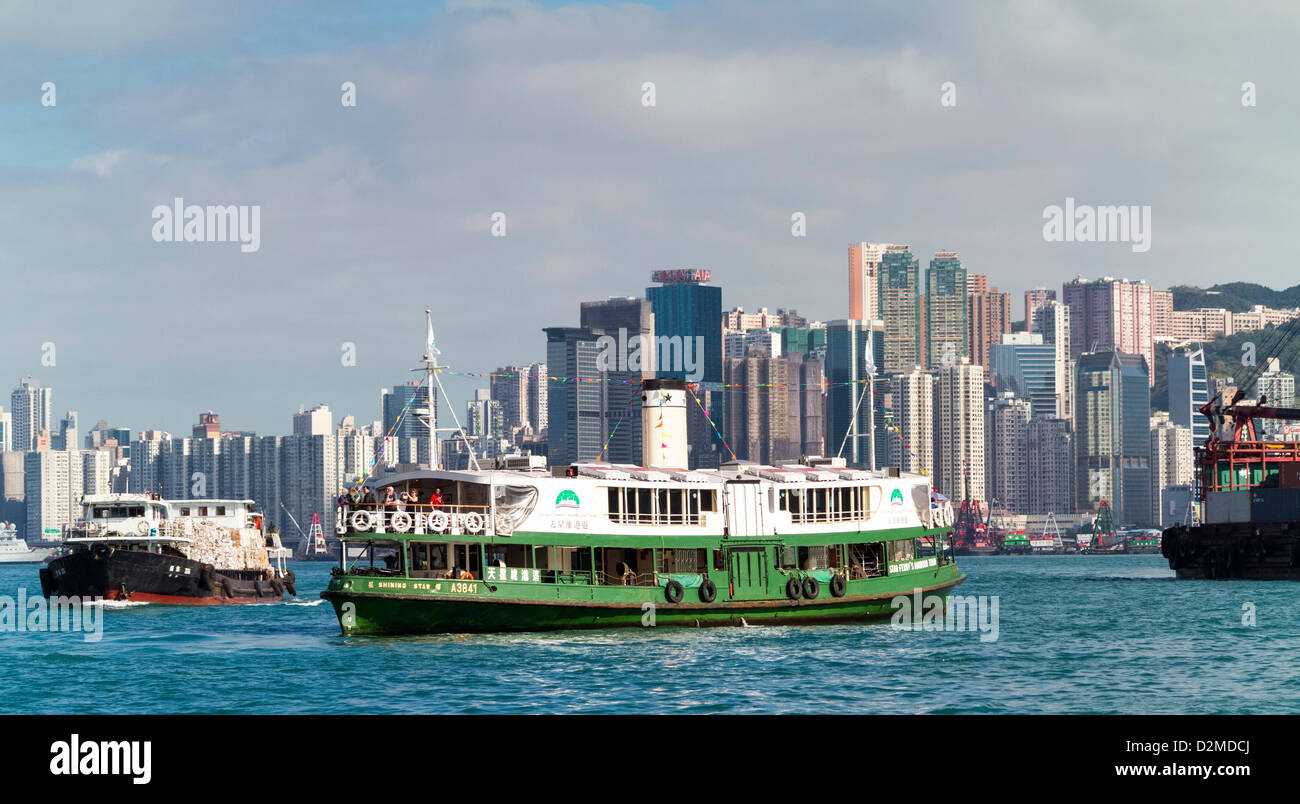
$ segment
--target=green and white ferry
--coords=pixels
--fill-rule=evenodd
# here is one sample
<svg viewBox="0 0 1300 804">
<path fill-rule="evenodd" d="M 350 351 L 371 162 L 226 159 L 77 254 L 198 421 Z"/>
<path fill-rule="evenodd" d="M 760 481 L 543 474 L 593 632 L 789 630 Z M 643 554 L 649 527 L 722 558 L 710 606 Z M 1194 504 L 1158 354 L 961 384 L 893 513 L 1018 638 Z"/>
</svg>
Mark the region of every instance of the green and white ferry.
<svg viewBox="0 0 1300 804">
<path fill-rule="evenodd" d="M 488 469 L 449 471 L 425 469 L 377 476 L 366 481 L 383 500 L 388 490 L 417 493 L 417 504 L 350 506 L 339 511 L 337 531 L 346 548 L 322 597 L 332 603 L 345 635 L 492 632 L 650 626 L 727 626 L 853 622 L 891 617 L 894 597 L 922 592 L 943 598 L 964 579 L 954 560 L 951 503 L 933 493 L 928 475 L 849 469 L 838 459 L 812 459 L 780 467 L 733 461 L 716 470 L 686 470 L 686 386 L 678 380 L 646 380 L 642 392 L 643 466 L 588 462 L 550 468 L 537 456 L 510 456 Z"/>
</svg>

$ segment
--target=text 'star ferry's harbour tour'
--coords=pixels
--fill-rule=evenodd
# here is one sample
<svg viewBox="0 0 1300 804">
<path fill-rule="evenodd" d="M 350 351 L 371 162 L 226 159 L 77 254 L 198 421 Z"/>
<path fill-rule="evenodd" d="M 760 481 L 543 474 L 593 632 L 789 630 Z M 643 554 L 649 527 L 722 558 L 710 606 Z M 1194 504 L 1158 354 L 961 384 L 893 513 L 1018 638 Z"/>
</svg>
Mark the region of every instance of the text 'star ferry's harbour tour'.
<svg viewBox="0 0 1300 804">
<path fill-rule="evenodd" d="M 704 626 L 847 622 L 886 618 L 894 614 L 893 598 L 920 590 L 946 600 L 951 588 L 965 580 L 953 559 L 951 503 L 933 494 L 929 476 L 848 469 L 840 459 L 811 459 L 795 465 L 768 466 L 736 461 L 715 470 L 686 470 L 686 385 L 678 380 L 645 380 L 642 391 L 642 466 L 587 462 L 548 469 L 540 456 L 510 456 L 490 470 L 447 471 L 423 470 L 384 475 L 367 480 L 383 500 L 388 487 L 418 491 L 421 501 L 440 493 L 438 506 L 349 506 L 340 510 L 338 531 L 349 555 L 360 557 L 337 568 L 322 596 L 333 605 L 345 635 L 515 631 L 655 625 Z"/>
</svg>

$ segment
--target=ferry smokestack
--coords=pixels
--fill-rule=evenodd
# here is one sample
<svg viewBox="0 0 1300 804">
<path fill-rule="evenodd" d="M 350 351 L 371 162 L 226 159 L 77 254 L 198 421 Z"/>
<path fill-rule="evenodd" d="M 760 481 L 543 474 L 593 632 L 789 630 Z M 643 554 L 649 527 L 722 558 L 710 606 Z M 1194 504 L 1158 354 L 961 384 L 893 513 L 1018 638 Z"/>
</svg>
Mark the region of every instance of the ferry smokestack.
<svg viewBox="0 0 1300 804">
<path fill-rule="evenodd" d="M 687 469 L 688 463 L 687 414 L 687 392 L 685 382 L 679 379 L 648 379 L 643 381 L 642 398 L 642 464 L 647 467 Z"/>
</svg>

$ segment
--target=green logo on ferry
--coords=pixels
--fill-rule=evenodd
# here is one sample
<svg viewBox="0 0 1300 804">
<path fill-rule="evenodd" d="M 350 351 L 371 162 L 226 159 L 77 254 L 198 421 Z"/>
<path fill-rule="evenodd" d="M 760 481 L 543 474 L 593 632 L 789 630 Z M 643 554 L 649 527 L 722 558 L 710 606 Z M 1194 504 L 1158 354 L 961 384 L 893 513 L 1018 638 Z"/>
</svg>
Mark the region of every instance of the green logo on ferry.
<svg viewBox="0 0 1300 804">
<path fill-rule="evenodd" d="M 900 489 L 895 488 L 891 493 L 890 498 L 890 505 L 904 505 L 904 500 L 903 495 Z"/>
<path fill-rule="evenodd" d="M 566 489 L 558 494 L 555 503 L 556 507 L 571 508 L 576 508 L 580 506 L 580 502 L 578 497 L 575 492 Z"/>
</svg>

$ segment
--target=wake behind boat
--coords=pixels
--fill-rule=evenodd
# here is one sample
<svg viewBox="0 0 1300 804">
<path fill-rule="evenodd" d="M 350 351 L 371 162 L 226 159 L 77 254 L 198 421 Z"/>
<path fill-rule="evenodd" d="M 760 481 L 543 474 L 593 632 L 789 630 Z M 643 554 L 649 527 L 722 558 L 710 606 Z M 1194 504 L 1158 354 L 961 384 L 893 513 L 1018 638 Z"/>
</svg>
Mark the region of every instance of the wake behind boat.
<svg viewBox="0 0 1300 804">
<path fill-rule="evenodd" d="M 269 551 L 280 545 L 267 543 L 263 515 L 252 510 L 252 500 L 208 500 L 166 501 L 143 493 L 84 496 L 85 518 L 65 530 L 64 547 L 68 554 L 56 558 L 40 571 L 43 595 L 194 605 L 228 604 L 281 601 L 286 590 L 296 596 L 293 571 L 286 570 L 282 557 L 273 565 Z"/>
</svg>

